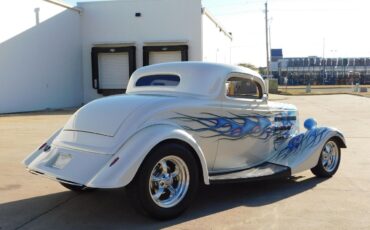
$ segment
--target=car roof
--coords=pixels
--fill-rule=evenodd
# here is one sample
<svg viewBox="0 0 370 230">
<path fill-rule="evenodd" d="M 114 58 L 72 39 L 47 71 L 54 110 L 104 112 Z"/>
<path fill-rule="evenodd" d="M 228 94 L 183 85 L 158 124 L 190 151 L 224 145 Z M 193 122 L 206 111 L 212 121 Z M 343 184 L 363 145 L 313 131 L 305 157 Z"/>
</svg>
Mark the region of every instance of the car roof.
<svg viewBox="0 0 370 230">
<path fill-rule="evenodd" d="M 140 68 L 133 73 L 130 79 L 127 89 L 127 93 L 139 93 L 171 92 L 189 94 L 209 97 L 216 96 L 220 93 L 220 89 L 224 87 L 224 83 L 229 74 L 235 73 L 251 75 L 259 80 L 259 82 L 263 82 L 262 77 L 256 72 L 244 67 L 216 63 L 198 62 L 172 62 L 168 63 L 164 63 L 151 65 Z M 135 87 L 135 83 L 140 77 L 152 75 L 159 75 L 162 74 L 167 74 L 180 76 L 180 84 L 175 87 L 161 86 Z"/>
</svg>

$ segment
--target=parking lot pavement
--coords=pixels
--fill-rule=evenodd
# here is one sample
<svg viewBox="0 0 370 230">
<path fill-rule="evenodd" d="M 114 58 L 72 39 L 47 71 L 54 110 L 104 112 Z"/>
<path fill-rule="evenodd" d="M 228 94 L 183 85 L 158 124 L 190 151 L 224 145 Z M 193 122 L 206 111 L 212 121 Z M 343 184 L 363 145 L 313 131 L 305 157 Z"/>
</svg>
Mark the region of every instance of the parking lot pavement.
<svg viewBox="0 0 370 230">
<path fill-rule="evenodd" d="M 370 98 L 347 95 L 331 95 L 329 96 L 294 96 L 274 97 L 278 101 L 295 104 L 300 112 L 300 122 L 309 117 L 317 118 L 318 124 L 336 127 L 343 131 L 347 140 L 348 148 L 343 150 L 341 166 L 334 177 L 326 180 L 315 178 L 309 171 L 299 174 L 288 180 L 266 181 L 250 183 L 209 186 L 202 188 L 189 210 L 177 219 L 161 222 L 144 217 L 133 211 L 127 199 L 124 189 L 99 190 L 82 193 L 69 192 L 57 183 L 28 173 L 20 163 L 25 156 L 41 144 L 54 131 L 65 123 L 72 112 L 68 111 L 0 116 L 0 229 L 155 229 L 159 228 L 182 229 L 325 229 L 370 229 Z"/>
</svg>

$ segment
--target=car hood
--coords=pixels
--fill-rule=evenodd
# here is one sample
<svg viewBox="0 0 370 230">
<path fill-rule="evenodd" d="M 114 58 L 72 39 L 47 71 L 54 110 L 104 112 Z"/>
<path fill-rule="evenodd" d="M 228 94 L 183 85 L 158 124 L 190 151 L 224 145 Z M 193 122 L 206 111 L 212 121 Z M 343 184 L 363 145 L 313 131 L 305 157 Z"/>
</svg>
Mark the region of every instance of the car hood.
<svg viewBox="0 0 370 230">
<path fill-rule="evenodd" d="M 140 107 L 150 104 L 156 103 L 166 99 L 163 97 L 150 96 L 138 95 L 120 95 L 118 96 L 112 96 L 92 101 L 81 108 L 71 117 L 64 127 L 64 131 L 77 131 L 98 134 L 113 137 L 125 121 L 131 116 L 135 116 L 135 112 Z"/>
<path fill-rule="evenodd" d="M 291 104 L 282 103 L 276 102 L 269 102 L 269 105 L 270 109 L 280 111 L 285 111 L 283 110 L 290 111 L 297 111 L 297 107 Z"/>
</svg>

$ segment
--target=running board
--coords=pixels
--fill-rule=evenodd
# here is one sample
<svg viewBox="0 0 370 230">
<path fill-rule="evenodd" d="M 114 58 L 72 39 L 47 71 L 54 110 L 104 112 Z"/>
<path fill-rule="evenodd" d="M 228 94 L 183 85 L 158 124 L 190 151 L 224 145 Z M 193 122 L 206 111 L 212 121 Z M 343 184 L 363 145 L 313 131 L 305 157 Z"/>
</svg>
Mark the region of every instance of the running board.
<svg viewBox="0 0 370 230">
<path fill-rule="evenodd" d="M 275 164 L 267 162 L 255 167 L 246 169 L 241 171 L 233 172 L 226 172 L 228 173 L 210 175 L 209 179 L 211 184 L 220 183 L 234 182 L 249 181 L 253 181 L 267 179 L 281 178 L 285 178 L 291 176 L 291 171 L 289 167 Z"/>
</svg>

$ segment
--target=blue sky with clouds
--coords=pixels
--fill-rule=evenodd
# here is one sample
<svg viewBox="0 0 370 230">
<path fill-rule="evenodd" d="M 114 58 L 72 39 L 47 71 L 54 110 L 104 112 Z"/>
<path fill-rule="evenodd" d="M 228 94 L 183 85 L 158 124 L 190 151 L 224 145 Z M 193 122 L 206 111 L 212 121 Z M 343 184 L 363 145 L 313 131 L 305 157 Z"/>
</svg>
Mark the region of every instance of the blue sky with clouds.
<svg viewBox="0 0 370 230">
<path fill-rule="evenodd" d="M 345 56 L 350 57 L 363 56 L 370 56 L 370 48 L 369 44 L 370 38 L 369 26 L 370 18 L 368 11 L 370 8 L 370 1 L 366 0 L 269 0 L 269 21 L 271 28 L 271 48 L 283 48 L 283 52 L 285 57 L 308 56 L 321 56 L 332 57 Z M 207 7 L 219 20 L 225 28 L 233 33 L 234 39 L 232 50 L 232 60 L 234 63 L 249 62 L 259 66 L 265 65 L 265 45 L 264 22 L 264 15 L 263 11 L 265 0 L 202 0 L 203 6 Z M 76 0 L 64 0 L 71 4 L 75 4 Z"/>
</svg>

